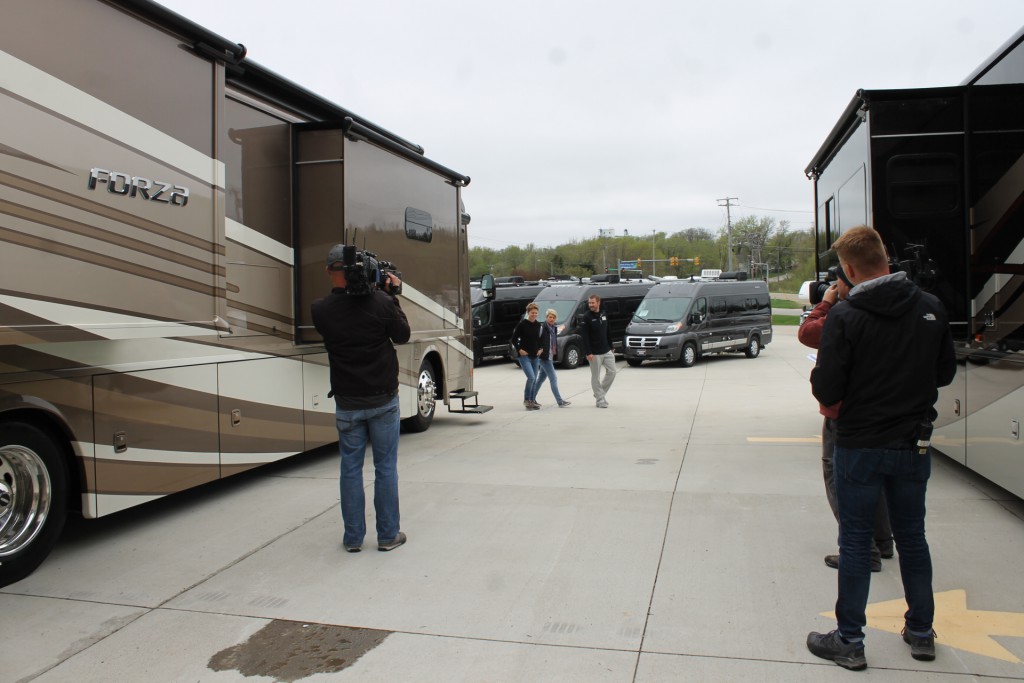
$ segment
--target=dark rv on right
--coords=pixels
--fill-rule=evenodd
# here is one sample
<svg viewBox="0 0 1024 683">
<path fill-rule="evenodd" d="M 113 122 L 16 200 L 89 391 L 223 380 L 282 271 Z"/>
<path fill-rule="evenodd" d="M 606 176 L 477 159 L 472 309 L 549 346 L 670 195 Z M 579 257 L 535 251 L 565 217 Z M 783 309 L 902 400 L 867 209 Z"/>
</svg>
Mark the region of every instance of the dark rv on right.
<svg viewBox="0 0 1024 683">
<path fill-rule="evenodd" d="M 923 89 L 859 90 L 804 172 L 815 183 L 817 267 L 821 280 L 833 263 L 829 248 L 844 230 L 864 223 L 879 230 L 895 268 L 905 270 L 921 287 L 939 297 L 948 310 L 960 364 L 956 380 L 940 392 L 934 444 L 941 451 L 1018 496 L 1024 498 L 1024 446 L 1020 439 L 1020 425 L 1024 418 L 1024 94 L 1024 33 L 1022 29 L 959 86 Z"/>
</svg>

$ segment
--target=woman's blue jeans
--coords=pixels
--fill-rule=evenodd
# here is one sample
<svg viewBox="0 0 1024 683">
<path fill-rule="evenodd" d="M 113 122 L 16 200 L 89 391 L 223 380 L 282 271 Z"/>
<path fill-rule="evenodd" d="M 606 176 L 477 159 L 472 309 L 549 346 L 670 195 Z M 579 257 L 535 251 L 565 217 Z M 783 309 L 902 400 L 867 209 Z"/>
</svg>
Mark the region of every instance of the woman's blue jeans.
<svg viewBox="0 0 1024 683">
<path fill-rule="evenodd" d="M 538 386 L 537 381 L 538 362 L 539 358 L 536 356 L 527 355 L 518 357 L 518 361 L 527 378 L 524 393 L 524 401 L 531 401 L 535 400 Z"/>
<path fill-rule="evenodd" d="M 349 546 L 361 546 L 365 535 L 365 496 L 362 473 L 367 443 L 371 443 L 374 466 L 374 503 L 378 543 L 392 541 L 400 530 L 397 459 L 400 425 L 399 399 L 396 395 L 390 402 L 377 408 L 354 410 L 336 409 L 336 422 L 339 434 L 340 466 L 340 506 L 345 529 L 343 543 Z"/>
<path fill-rule="evenodd" d="M 835 479 L 840 531 L 840 556 L 836 615 L 840 634 L 846 638 L 863 638 L 870 581 L 870 558 L 876 509 L 880 495 L 884 491 L 897 552 L 905 597 L 909 608 L 905 614 L 906 628 L 915 633 L 931 632 L 934 615 L 934 600 L 932 590 L 932 565 L 925 533 L 926 492 L 930 471 L 930 454 L 920 455 L 915 449 L 857 448 L 836 447 L 834 454 Z"/>
<path fill-rule="evenodd" d="M 562 404 L 563 400 L 558 389 L 557 378 L 553 363 L 550 358 L 539 358 L 539 371 L 534 392 L 534 399 L 539 392 L 545 380 L 549 379 L 552 393 L 558 404 Z"/>
</svg>

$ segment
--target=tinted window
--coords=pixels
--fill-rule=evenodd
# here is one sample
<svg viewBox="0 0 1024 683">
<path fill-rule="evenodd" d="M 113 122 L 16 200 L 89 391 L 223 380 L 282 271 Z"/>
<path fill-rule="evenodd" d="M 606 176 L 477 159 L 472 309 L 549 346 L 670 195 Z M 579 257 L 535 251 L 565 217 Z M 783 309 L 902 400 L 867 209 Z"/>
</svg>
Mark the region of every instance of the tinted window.
<svg viewBox="0 0 1024 683">
<path fill-rule="evenodd" d="M 428 212 L 411 207 L 407 207 L 405 211 L 405 233 L 408 238 L 429 243 L 432 239 L 432 217 Z"/>
<path fill-rule="evenodd" d="M 891 157 L 887 163 L 888 195 L 889 209 L 894 216 L 902 216 L 948 212 L 958 209 L 960 192 L 957 158 L 952 154 L 905 154 Z"/>
<path fill-rule="evenodd" d="M 642 301 L 635 313 L 633 320 L 639 322 L 673 322 L 681 320 L 690 306 L 691 298 L 687 297 L 657 297 L 655 298 L 647 298 Z"/>
</svg>

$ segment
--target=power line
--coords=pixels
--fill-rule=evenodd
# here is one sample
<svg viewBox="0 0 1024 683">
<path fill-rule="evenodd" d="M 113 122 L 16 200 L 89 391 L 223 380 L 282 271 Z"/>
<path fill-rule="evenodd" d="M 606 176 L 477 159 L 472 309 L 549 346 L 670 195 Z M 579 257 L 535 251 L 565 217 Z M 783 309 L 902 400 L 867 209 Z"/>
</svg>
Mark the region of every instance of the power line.
<svg viewBox="0 0 1024 683">
<path fill-rule="evenodd" d="M 736 206 L 749 209 L 761 211 L 777 212 L 794 213 L 801 213 L 812 214 L 815 212 L 811 210 L 797 210 L 779 209 L 775 209 L 759 207 L 753 207 L 753 206 L 737 204 Z"/>
</svg>

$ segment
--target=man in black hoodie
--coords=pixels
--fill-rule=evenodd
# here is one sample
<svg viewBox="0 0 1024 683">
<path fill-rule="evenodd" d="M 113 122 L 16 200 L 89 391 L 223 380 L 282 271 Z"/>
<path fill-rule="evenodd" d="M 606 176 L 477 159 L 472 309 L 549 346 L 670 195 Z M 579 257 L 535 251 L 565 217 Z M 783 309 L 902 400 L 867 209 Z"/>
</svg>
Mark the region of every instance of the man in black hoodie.
<svg viewBox="0 0 1024 683">
<path fill-rule="evenodd" d="M 812 393 L 822 406 L 841 404 L 835 424 L 834 472 L 840 521 L 841 548 L 836 613 L 838 628 L 826 634 L 810 632 L 806 644 L 812 653 L 853 671 L 866 668 L 863 639 L 870 580 L 870 552 L 876 508 L 881 492 L 885 491 L 907 604 L 903 636 L 916 660 L 934 660 L 932 565 L 924 528 L 926 487 L 930 472 L 930 429 L 939 388 L 952 382 L 957 368 L 947 314 L 937 298 L 922 291 L 901 272 L 890 274 L 884 246 L 877 232 L 863 225 L 844 232 L 832 246 L 839 257 L 845 300 L 832 308 L 822 332 L 816 366 L 811 375 Z"/>
</svg>

